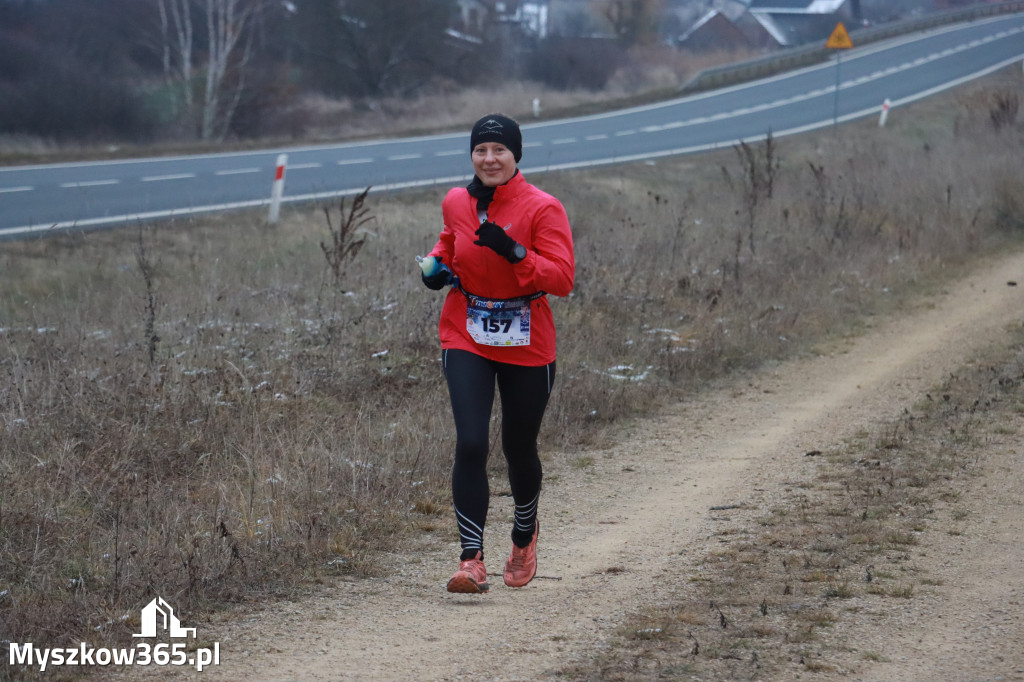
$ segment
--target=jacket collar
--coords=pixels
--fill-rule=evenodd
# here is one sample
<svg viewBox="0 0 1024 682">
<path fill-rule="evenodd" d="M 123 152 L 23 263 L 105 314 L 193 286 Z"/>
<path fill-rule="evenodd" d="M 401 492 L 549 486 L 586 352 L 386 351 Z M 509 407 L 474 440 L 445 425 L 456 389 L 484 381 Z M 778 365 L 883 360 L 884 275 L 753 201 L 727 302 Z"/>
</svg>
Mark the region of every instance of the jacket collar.
<svg viewBox="0 0 1024 682">
<path fill-rule="evenodd" d="M 513 199 L 518 196 L 527 188 L 527 184 L 523 176 L 522 172 L 517 169 L 515 175 L 506 183 L 495 188 L 494 200 L 499 201 L 507 201 Z"/>
</svg>

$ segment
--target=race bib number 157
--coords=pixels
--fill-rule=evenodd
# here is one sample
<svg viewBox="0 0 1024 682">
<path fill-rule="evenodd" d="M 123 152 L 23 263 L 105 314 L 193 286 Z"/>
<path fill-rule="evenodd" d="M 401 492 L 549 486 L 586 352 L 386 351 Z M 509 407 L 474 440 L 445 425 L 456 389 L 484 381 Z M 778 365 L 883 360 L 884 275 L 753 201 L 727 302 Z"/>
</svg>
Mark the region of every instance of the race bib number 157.
<svg viewBox="0 0 1024 682">
<path fill-rule="evenodd" d="M 482 345 L 497 346 L 525 346 L 530 344 L 530 303 L 525 301 L 517 305 L 505 307 L 503 302 L 499 302 L 470 298 L 467 307 L 467 330 L 474 341 Z"/>
</svg>

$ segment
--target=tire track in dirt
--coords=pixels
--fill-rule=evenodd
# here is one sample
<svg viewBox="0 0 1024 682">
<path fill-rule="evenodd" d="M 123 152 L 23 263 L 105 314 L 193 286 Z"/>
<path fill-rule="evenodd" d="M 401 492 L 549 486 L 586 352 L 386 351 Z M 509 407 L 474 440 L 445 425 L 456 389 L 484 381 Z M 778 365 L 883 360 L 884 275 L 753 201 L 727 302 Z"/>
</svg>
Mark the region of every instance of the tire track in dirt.
<svg viewBox="0 0 1024 682">
<path fill-rule="evenodd" d="M 629 614 L 664 602 L 684 586 L 712 545 L 711 506 L 734 504 L 769 507 L 772 491 L 806 465 L 803 453 L 849 436 L 899 412 L 1024 316 L 1024 295 L 1006 282 L 1024 277 L 1024 254 L 999 259 L 932 298 L 927 307 L 875 322 L 875 327 L 831 355 L 793 360 L 734 379 L 653 417 L 627 426 L 625 434 L 607 449 L 583 453 L 595 462 L 583 470 L 564 467 L 547 485 L 542 497 L 538 579 L 520 591 L 506 588 L 499 577 L 507 549 L 511 503 L 505 498 L 493 499 L 486 539 L 486 562 L 493 575 L 490 594 L 472 597 L 446 594 L 442 586 L 457 564 L 457 543 L 425 536 L 411 552 L 384 558 L 390 573 L 384 578 L 335 583 L 313 598 L 199 625 L 204 638 L 221 643 L 221 665 L 203 672 L 203 679 L 320 680 L 532 680 L 599 653 Z"/>
</svg>

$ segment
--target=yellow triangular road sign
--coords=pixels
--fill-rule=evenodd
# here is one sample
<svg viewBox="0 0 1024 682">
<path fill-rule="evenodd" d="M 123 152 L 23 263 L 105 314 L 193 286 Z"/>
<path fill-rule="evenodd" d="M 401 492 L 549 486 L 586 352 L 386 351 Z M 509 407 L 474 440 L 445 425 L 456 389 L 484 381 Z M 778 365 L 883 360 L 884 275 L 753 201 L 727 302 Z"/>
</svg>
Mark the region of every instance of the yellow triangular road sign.
<svg viewBox="0 0 1024 682">
<path fill-rule="evenodd" d="M 853 47 L 852 41 L 843 23 L 839 21 L 829 38 L 826 44 L 826 48 L 839 49 L 848 49 Z"/>
</svg>

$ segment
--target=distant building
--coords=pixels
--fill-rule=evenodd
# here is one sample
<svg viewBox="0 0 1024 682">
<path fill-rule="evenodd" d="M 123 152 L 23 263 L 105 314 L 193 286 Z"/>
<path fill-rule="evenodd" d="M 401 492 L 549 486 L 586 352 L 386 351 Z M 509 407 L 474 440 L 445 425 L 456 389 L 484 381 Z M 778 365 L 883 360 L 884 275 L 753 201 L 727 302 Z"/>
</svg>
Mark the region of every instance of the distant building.
<svg viewBox="0 0 1024 682">
<path fill-rule="evenodd" d="M 750 47 L 757 49 L 770 49 L 782 46 L 778 41 L 763 25 L 755 16 L 748 12 L 746 12 L 733 21 L 744 34 Z"/>
<path fill-rule="evenodd" d="M 749 46 L 748 38 L 738 26 L 723 13 L 718 10 L 711 10 L 704 15 L 691 27 L 676 39 L 676 43 L 678 47 L 696 52 Z"/>
<path fill-rule="evenodd" d="M 859 0 L 752 0 L 749 6 L 749 13 L 772 37 L 780 46 L 796 46 L 826 40 L 839 21 L 851 23 L 857 21 L 854 16 L 859 14 Z"/>
<path fill-rule="evenodd" d="M 710 9 L 716 9 L 720 12 L 734 21 L 738 19 L 742 16 L 747 13 L 747 6 L 751 0 L 712 0 L 708 4 Z"/>
<path fill-rule="evenodd" d="M 482 34 L 489 9 L 486 3 L 481 0 L 458 0 L 459 15 L 458 19 L 454 22 L 453 30 L 461 34 L 478 36 Z"/>
<path fill-rule="evenodd" d="M 523 27 L 526 32 L 531 35 L 538 38 L 546 38 L 549 33 L 549 5 L 546 0 L 542 2 L 524 2 L 520 3 L 516 19 Z"/>
<path fill-rule="evenodd" d="M 486 36 L 488 32 L 496 28 L 505 31 L 512 30 L 533 38 L 546 38 L 549 32 L 548 17 L 549 4 L 547 0 L 458 0 L 459 14 L 453 30 L 461 34 L 479 37 Z"/>
<path fill-rule="evenodd" d="M 714 0 L 712 8 L 690 27 L 675 39 L 674 43 L 681 48 L 693 51 L 705 51 L 719 49 L 751 49 L 760 50 L 776 48 L 782 44 L 748 11 L 748 5 L 740 0 Z"/>
<path fill-rule="evenodd" d="M 859 0 L 750 0 L 748 5 L 736 0 L 714 0 L 712 8 L 673 42 L 681 48 L 697 51 L 740 47 L 758 49 L 796 46 L 826 40 L 838 22 L 843 21 L 849 29 L 861 24 Z"/>
</svg>

